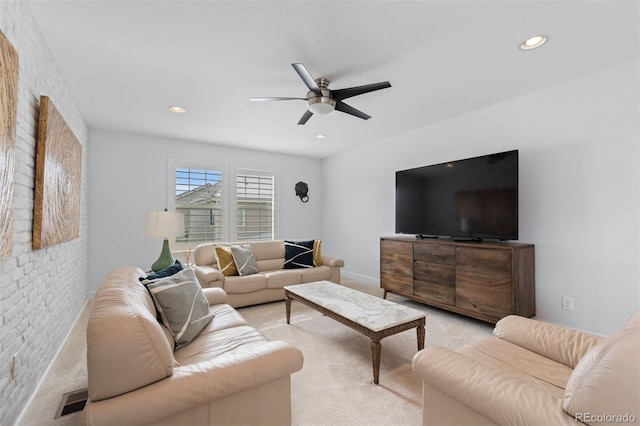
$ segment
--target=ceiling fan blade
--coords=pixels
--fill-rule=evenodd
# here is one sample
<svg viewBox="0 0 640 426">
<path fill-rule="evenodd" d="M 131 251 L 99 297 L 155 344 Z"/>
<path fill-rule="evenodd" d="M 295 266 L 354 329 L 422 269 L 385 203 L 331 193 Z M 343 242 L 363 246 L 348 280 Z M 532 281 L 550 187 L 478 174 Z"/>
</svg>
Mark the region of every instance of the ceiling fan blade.
<svg viewBox="0 0 640 426">
<path fill-rule="evenodd" d="M 308 99 L 304 98 L 284 97 L 257 97 L 253 98 L 249 98 L 250 101 L 275 101 L 294 100 L 306 100 Z"/>
<path fill-rule="evenodd" d="M 336 102 L 335 109 L 336 110 L 358 117 L 365 120 L 367 120 L 372 117 L 371 116 L 348 105 L 343 102 L 339 101 L 341 102 Z"/>
<path fill-rule="evenodd" d="M 297 124 L 299 125 L 303 125 L 310 119 L 313 114 L 311 111 L 307 110 L 303 115 Z"/>
<path fill-rule="evenodd" d="M 314 92 L 320 94 L 322 93 L 320 88 L 316 82 L 304 65 L 300 63 L 293 63 L 292 66 L 309 89 Z"/>
<path fill-rule="evenodd" d="M 333 90 L 332 93 L 337 102 L 351 97 L 374 91 L 383 89 L 391 87 L 391 85 L 387 80 L 386 82 L 382 82 L 348 88 Z"/>
</svg>

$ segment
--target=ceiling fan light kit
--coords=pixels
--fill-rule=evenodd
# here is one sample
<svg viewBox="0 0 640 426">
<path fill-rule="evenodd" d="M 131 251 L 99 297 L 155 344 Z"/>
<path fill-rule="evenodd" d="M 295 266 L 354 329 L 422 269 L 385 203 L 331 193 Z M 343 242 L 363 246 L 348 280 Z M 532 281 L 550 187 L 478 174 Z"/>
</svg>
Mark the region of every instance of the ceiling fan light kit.
<svg viewBox="0 0 640 426">
<path fill-rule="evenodd" d="M 343 102 L 344 99 L 382 89 L 392 87 L 388 81 L 361 86 L 335 90 L 328 89 L 329 80 L 322 78 L 314 79 L 302 63 L 295 63 L 291 65 L 309 89 L 306 98 L 278 97 L 270 97 L 250 98 L 251 101 L 307 100 L 307 110 L 299 120 L 297 125 L 304 125 L 314 114 L 325 115 L 335 110 L 366 120 L 372 117 L 350 106 Z"/>
<path fill-rule="evenodd" d="M 335 109 L 336 104 L 334 100 L 329 97 L 321 96 L 316 96 L 308 98 L 308 110 L 315 114 L 325 115 L 331 112 Z"/>
</svg>

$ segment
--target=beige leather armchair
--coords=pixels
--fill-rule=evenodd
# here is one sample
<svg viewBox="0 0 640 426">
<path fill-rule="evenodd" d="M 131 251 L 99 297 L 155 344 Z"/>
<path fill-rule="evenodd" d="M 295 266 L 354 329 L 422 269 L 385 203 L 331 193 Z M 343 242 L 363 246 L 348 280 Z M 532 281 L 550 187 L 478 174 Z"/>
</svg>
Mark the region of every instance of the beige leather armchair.
<svg viewBox="0 0 640 426">
<path fill-rule="evenodd" d="M 609 337 L 602 337 L 565 327 L 516 316 L 505 317 L 496 324 L 493 336 L 454 350 L 442 347 L 429 347 L 417 353 L 413 360 L 413 370 L 423 381 L 423 425 L 555 425 L 640 423 L 640 309 L 629 320 L 621 330 Z"/>
</svg>

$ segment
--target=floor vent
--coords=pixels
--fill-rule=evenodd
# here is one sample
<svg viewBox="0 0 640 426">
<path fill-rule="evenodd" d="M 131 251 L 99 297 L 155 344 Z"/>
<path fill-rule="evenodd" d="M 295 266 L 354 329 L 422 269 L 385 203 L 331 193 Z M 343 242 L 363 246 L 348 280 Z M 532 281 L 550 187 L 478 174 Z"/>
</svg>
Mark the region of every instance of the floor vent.
<svg viewBox="0 0 640 426">
<path fill-rule="evenodd" d="M 82 411 L 84 408 L 88 399 L 88 389 L 81 389 L 71 392 L 67 393 L 62 396 L 62 400 L 54 418 L 55 419 L 77 412 Z"/>
</svg>

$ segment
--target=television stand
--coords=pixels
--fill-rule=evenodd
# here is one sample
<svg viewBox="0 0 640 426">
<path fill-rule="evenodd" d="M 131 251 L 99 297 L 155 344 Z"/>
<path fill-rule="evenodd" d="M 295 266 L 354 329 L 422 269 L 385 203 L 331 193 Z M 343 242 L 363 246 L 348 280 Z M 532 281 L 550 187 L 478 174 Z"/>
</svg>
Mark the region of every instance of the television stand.
<svg viewBox="0 0 640 426">
<path fill-rule="evenodd" d="M 380 242 L 380 284 L 385 296 L 389 292 L 423 303 L 493 323 L 508 315 L 514 314 L 526 317 L 535 316 L 535 279 L 534 248 L 532 244 L 493 242 L 487 240 L 480 244 L 476 242 L 460 242 L 442 239 L 417 239 L 409 237 L 381 237 Z"/>
</svg>

